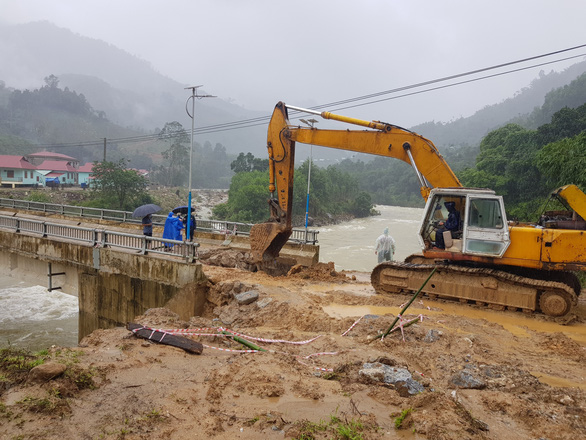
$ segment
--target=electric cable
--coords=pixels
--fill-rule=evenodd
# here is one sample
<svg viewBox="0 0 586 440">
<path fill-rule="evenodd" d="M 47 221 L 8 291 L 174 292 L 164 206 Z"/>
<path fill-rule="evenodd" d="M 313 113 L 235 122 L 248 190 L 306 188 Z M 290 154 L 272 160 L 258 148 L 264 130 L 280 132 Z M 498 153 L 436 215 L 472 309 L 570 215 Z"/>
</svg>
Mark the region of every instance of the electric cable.
<svg viewBox="0 0 586 440">
<path fill-rule="evenodd" d="M 555 55 L 586 47 L 586 44 L 577 46 L 522 59 L 435 79 L 383 91 L 310 107 L 313 111 L 328 108 L 335 111 L 363 106 L 447 88 L 509 74 L 586 56 L 586 54 L 581 54 L 523 67 L 493 74 L 424 89 L 389 97 L 373 100 L 373 98 L 419 88 L 472 75 Z M 268 115 L 247 119 L 199 127 L 194 130 L 194 134 L 208 134 L 248 128 L 266 124 L 272 116 Z M 150 142 L 170 139 L 191 134 L 191 130 L 183 130 L 162 135 L 158 134 L 141 135 L 119 138 L 106 139 L 108 144 L 119 144 L 141 142 Z M 29 147 L 33 148 L 58 148 L 103 146 L 103 138 L 99 140 L 63 143 L 57 144 L 40 144 Z M 290 110 L 290 119 L 297 119 L 297 115 L 303 112 L 296 110 Z"/>
</svg>

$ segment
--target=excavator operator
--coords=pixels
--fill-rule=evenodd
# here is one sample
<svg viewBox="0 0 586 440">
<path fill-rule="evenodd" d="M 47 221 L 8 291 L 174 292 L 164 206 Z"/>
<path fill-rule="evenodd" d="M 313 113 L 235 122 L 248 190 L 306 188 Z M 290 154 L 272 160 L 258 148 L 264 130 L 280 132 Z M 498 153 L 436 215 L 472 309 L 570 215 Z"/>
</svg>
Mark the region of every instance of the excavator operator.
<svg viewBox="0 0 586 440">
<path fill-rule="evenodd" d="M 445 202 L 444 205 L 448 211 L 448 215 L 447 219 L 445 223 L 445 228 L 451 232 L 453 238 L 461 238 L 461 223 L 460 214 L 455 206 L 455 202 L 451 201 L 449 202 Z"/>
</svg>

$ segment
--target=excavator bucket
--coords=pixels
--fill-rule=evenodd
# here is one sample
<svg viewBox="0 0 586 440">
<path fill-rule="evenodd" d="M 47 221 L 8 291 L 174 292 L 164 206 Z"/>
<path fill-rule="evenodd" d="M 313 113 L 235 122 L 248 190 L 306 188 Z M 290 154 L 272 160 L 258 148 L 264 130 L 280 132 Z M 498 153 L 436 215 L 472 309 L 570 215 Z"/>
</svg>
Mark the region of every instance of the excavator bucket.
<svg viewBox="0 0 586 440">
<path fill-rule="evenodd" d="M 275 260 L 279 255 L 280 250 L 285 244 L 292 233 L 292 229 L 281 223 L 271 221 L 253 225 L 250 231 L 250 245 L 253 258 L 257 263 L 268 262 Z"/>
</svg>

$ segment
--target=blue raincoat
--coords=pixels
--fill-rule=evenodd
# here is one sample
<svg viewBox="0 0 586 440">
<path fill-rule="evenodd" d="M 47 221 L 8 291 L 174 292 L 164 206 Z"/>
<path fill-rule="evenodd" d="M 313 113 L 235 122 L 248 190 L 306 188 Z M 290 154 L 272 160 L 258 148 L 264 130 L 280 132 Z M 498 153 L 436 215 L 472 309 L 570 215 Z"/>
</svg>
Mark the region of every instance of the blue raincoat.
<svg viewBox="0 0 586 440">
<path fill-rule="evenodd" d="M 174 216 L 173 212 L 170 212 L 165 222 L 163 234 L 163 239 L 170 239 L 175 240 L 182 241 L 182 236 L 181 231 L 183 227 L 182 221 L 177 217 Z M 172 245 L 165 245 L 168 246 L 174 246 Z"/>
</svg>

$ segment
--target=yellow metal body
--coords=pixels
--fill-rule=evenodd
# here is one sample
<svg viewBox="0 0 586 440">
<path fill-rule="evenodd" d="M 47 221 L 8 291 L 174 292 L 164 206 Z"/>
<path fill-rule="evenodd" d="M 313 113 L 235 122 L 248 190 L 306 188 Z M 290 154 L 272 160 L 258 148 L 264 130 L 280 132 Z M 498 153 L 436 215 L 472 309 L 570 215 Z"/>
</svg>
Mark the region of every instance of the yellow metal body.
<svg viewBox="0 0 586 440">
<path fill-rule="evenodd" d="M 586 220 L 586 195 L 575 185 L 566 185 L 556 190 L 554 194 L 561 198 L 565 200 L 568 204 L 582 219 Z"/>
</svg>

